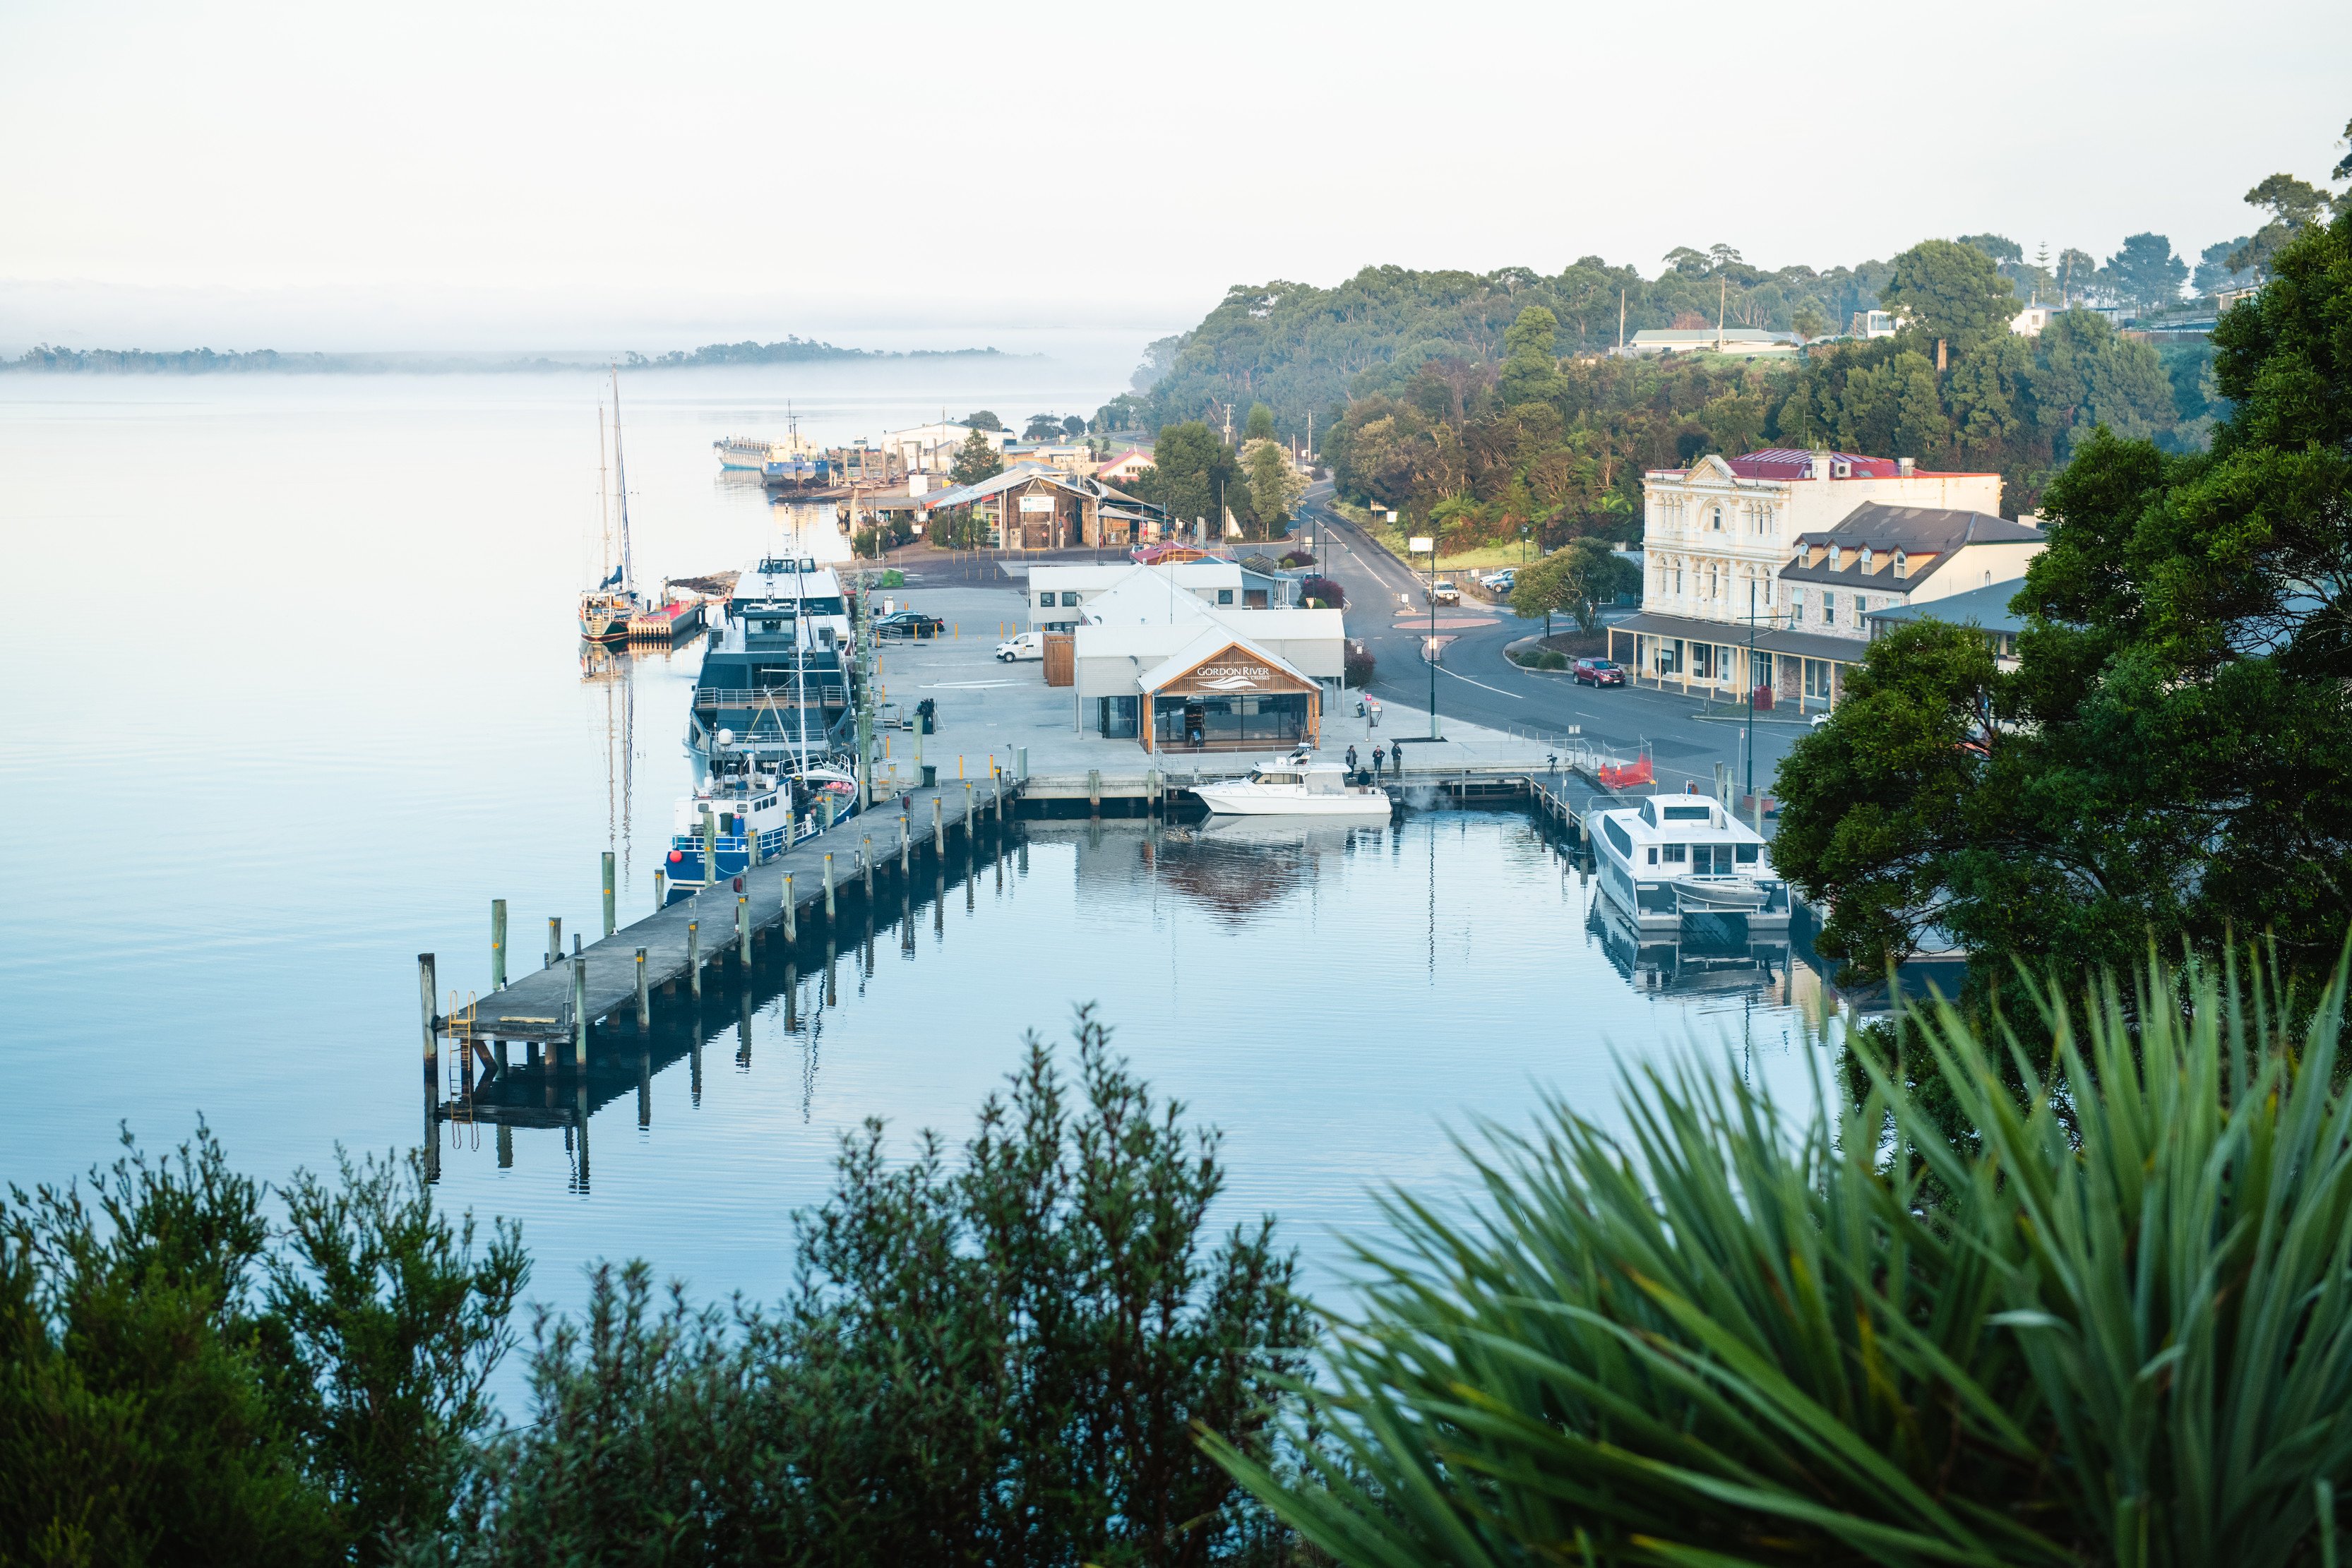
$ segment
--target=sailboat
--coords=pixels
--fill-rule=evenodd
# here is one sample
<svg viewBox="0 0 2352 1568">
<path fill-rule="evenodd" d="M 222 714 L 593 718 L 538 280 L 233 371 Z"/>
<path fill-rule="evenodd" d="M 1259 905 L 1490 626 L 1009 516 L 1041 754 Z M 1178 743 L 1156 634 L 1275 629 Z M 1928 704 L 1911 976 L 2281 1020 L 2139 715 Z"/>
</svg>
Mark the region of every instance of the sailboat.
<svg viewBox="0 0 2352 1568">
<path fill-rule="evenodd" d="M 583 640 L 596 643 L 616 643 L 628 640 L 630 620 L 642 608 L 634 590 L 626 502 L 625 465 L 622 449 L 617 370 L 613 372 L 612 453 L 618 499 L 618 550 L 614 551 L 613 496 L 604 488 L 604 420 L 600 408 L 600 501 L 604 529 L 604 577 L 595 587 L 581 594 L 578 628 Z"/>
</svg>

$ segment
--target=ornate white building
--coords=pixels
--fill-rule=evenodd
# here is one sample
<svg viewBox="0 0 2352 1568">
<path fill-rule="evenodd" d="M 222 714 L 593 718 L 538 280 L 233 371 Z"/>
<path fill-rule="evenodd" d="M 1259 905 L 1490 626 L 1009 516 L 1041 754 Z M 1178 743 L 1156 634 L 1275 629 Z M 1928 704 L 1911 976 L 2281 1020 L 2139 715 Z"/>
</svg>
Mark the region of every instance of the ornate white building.
<svg viewBox="0 0 2352 1568">
<path fill-rule="evenodd" d="M 1612 651 L 1629 651 L 1641 674 L 1742 694 L 1760 685 L 1793 700 L 1830 697 L 1837 676 L 1832 666 L 1859 658 L 1860 646 L 1833 629 L 1798 621 L 1782 572 L 1799 561 L 1801 545 L 1828 534 L 1866 505 L 1984 514 L 1997 523 L 2000 482 L 1998 474 L 1918 472 L 1910 460 L 1770 447 L 1730 460 L 1710 454 L 1686 469 L 1648 471 L 1644 476 L 1644 590 L 1642 613 L 1612 630 Z M 1757 657 L 1750 667 L 1751 628 Z"/>
</svg>

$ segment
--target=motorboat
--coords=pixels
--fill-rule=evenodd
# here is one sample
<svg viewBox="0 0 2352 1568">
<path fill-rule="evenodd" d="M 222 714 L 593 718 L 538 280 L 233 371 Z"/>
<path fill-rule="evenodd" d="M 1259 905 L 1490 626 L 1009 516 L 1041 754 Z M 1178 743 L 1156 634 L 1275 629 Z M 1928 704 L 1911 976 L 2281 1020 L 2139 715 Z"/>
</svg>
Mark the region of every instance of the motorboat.
<svg viewBox="0 0 2352 1568">
<path fill-rule="evenodd" d="M 1727 930 L 1784 929 L 1790 920 L 1791 890 L 1772 866 L 1766 840 L 1712 796 L 1658 794 L 1599 802 L 1583 819 L 1604 894 L 1643 933 L 1682 931 L 1689 922 L 1714 923 Z"/>
<path fill-rule="evenodd" d="M 1342 816 L 1387 818 L 1392 811 L 1392 800 L 1383 788 L 1353 781 L 1341 763 L 1313 761 L 1311 754 L 1302 749 L 1282 762 L 1255 766 L 1244 779 L 1196 784 L 1192 789 L 1213 814 L 1271 816 Z"/>
<path fill-rule="evenodd" d="M 809 768 L 793 775 L 782 774 L 750 754 L 718 758 L 713 771 L 677 803 L 666 863 L 667 900 L 674 901 L 742 873 L 855 812 L 857 787 L 846 769 L 828 766 Z"/>
</svg>

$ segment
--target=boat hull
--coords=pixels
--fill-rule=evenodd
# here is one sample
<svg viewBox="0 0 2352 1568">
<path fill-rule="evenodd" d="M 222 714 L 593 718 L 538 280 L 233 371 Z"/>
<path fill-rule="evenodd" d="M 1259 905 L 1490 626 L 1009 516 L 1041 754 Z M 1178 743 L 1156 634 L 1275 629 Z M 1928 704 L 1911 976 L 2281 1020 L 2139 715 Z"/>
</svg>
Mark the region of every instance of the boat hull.
<svg viewBox="0 0 2352 1568">
<path fill-rule="evenodd" d="M 1242 787 L 1196 786 L 1192 791 L 1213 813 L 1235 816 L 1351 817 L 1361 819 L 1385 819 L 1392 813 L 1392 803 L 1383 792 L 1320 797 L 1279 795 Z"/>
</svg>

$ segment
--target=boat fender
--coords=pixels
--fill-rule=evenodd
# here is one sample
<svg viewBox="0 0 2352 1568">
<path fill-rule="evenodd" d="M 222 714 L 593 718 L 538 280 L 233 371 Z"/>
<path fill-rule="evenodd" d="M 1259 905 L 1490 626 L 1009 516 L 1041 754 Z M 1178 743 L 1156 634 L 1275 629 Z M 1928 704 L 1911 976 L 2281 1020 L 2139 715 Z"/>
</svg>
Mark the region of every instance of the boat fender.
<svg viewBox="0 0 2352 1568">
<path fill-rule="evenodd" d="M 679 863 L 684 858 L 682 852 L 674 849 L 668 852 L 667 858 L 670 863 Z"/>
</svg>

